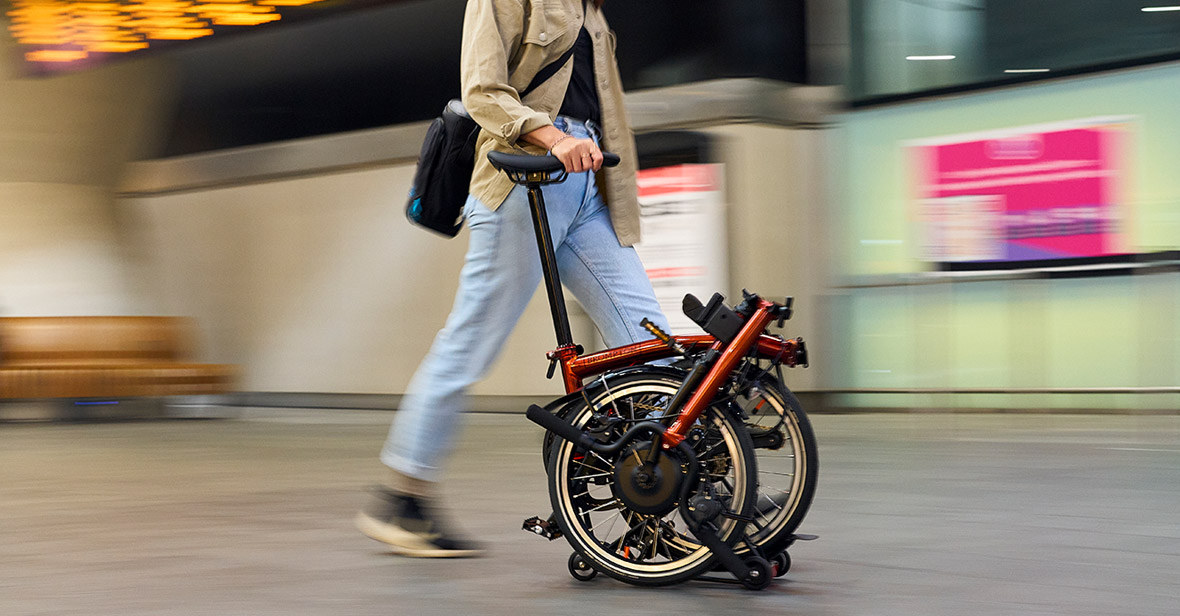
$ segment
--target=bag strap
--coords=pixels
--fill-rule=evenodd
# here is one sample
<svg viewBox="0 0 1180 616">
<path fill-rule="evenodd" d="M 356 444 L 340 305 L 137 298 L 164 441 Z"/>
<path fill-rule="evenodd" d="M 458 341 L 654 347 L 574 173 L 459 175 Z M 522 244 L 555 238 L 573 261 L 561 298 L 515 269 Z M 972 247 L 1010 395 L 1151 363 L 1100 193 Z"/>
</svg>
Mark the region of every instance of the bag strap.
<svg viewBox="0 0 1180 616">
<path fill-rule="evenodd" d="M 541 69 L 526 88 L 520 94 L 520 98 L 522 99 L 555 74 L 568 60 L 573 55 L 576 45 L 576 41 L 563 55 L 553 62 Z"/>
</svg>

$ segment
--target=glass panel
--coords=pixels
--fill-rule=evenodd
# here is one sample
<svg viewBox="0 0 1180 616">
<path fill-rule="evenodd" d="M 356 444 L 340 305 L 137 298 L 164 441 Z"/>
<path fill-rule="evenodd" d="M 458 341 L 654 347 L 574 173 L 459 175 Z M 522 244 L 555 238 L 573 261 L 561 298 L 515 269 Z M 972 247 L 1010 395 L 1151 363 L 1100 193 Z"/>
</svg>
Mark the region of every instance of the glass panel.
<svg viewBox="0 0 1180 616">
<path fill-rule="evenodd" d="M 852 68 L 850 90 L 853 100 L 865 102 L 947 89 L 964 89 L 1170 59 L 1180 59 L 1180 0 L 934 0 L 852 0 Z"/>
</svg>

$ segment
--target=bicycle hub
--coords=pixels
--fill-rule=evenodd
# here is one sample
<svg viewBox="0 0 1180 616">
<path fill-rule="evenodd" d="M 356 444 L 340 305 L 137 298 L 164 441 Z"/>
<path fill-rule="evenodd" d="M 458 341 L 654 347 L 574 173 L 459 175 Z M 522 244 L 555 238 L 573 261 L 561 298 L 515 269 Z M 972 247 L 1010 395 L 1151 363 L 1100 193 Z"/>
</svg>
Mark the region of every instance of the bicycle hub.
<svg viewBox="0 0 1180 616">
<path fill-rule="evenodd" d="M 686 466 L 671 452 L 660 454 L 655 462 L 646 462 L 645 458 L 652 445 L 652 441 L 638 441 L 626 448 L 614 468 L 613 493 L 628 509 L 642 514 L 662 516 L 676 507 L 682 483 L 688 475 Z"/>
</svg>

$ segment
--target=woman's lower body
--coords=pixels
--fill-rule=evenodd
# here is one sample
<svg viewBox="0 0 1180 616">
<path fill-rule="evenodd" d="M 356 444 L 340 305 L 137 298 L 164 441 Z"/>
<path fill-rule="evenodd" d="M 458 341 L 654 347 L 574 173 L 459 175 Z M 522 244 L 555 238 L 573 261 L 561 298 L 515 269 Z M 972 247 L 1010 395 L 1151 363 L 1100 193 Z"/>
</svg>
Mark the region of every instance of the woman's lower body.
<svg viewBox="0 0 1180 616">
<path fill-rule="evenodd" d="M 471 196 L 464 209 L 470 233 L 468 252 L 451 314 L 413 377 L 380 456 L 382 461 L 394 471 L 394 491 L 427 498 L 430 484 L 440 479 L 442 463 L 450 452 L 461 414 L 466 408 L 466 390 L 485 375 L 543 279 L 526 189 L 518 185 L 495 212 Z M 620 246 L 592 173 L 570 174 L 565 182 L 544 187 L 546 206 L 561 281 L 582 304 L 610 348 L 652 337 L 639 323 L 646 317 L 666 330 L 668 326 L 643 267 L 633 248 Z M 584 124 L 559 118 L 556 126 L 577 137 L 596 136 Z M 439 555 L 468 555 L 461 550 L 440 550 Z"/>
</svg>

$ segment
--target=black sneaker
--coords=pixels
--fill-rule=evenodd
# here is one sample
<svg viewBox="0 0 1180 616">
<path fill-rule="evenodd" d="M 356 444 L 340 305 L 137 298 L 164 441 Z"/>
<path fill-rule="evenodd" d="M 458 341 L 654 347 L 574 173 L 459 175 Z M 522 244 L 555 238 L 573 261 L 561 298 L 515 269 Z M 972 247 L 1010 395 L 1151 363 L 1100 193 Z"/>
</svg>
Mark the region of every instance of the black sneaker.
<svg viewBox="0 0 1180 616">
<path fill-rule="evenodd" d="M 395 552 L 406 556 L 432 558 L 456 557 L 472 557 L 481 555 L 483 550 L 470 542 L 456 537 L 446 530 L 439 517 L 424 499 L 402 494 L 383 488 L 373 490 L 374 496 L 371 503 L 357 515 L 355 522 L 358 529 L 368 537 L 392 546 Z"/>
</svg>

